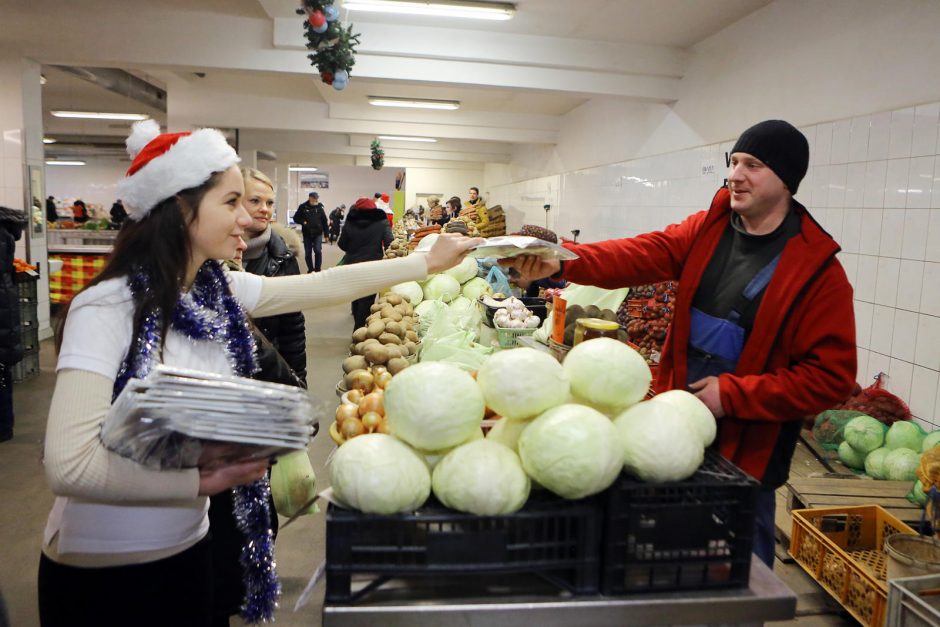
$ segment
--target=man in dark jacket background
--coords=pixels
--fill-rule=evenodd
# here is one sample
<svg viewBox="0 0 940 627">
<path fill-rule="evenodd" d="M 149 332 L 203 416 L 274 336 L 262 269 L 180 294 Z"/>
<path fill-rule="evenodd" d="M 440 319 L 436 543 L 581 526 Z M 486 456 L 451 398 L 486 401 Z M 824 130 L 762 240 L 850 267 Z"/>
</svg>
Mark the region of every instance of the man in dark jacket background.
<svg viewBox="0 0 940 627">
<path fill-rule="evenodd" d="M 14 423 L 12 367 L 23 359 L 24 351 L 21 332 L 18 290 L 14 282 L 14 263 L 15 241 L 19 239 L 27 221 L 23 212 L 0 206 L 0 442 L 12 439 Z"/>
<path fill-rule="evenodd" d="M 328 231 L 328 223 L 323 204 L 319 202 L 319 193 L 310 191 L 307 201 L 299 205 L 293 217 L 294 222 L 300 225 L 302 230 L 305 255 L 308 271 L 320 272 L 322 263 L 322 243 L 324 236 Z"/>
<path fill-rule="evenodd" d="M 384 249 L 392 243 L 394 237 L 385 213 L 382 209 L 377 208 L 373 200 L 366 198 L 361 198 L 351 207 L 338 242 L 339 247 L 345 252 L 345 263 L 350 264 L 368 261 L 381 260 L 384 256 Z M 354 329 L 363 326 L 370 313 L 370 309 L 375 300 L 375 293 L 353 301 L 352 308 L 355 324 Z"/>
</svg>

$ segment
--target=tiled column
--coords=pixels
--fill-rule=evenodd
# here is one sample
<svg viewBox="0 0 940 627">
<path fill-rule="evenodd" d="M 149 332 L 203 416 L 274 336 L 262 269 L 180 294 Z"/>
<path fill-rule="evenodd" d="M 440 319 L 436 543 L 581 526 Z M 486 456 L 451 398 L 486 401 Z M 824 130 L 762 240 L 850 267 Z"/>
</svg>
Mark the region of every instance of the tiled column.
<svg viewBox="0 0 940 627">
<path fill-rule="evenodd" d="M 30 211 L 30 223 L 16 247 L 16 256 L 40 266 L 41 280 L 39 286 L 38 309 L 40 337 L 51 336 L 48 287 L 48 263 L 44 201 L 45 196 L 40 71 L 39 63 L 23 58 L 14 51 L 0 47 L 0 111 L 0 192 L 0 203 L 10 208 Z M 37 167 L 31 184 L 29 166 Z M 31 208 L 38 202 L 38 216 Z"/>
</svg>

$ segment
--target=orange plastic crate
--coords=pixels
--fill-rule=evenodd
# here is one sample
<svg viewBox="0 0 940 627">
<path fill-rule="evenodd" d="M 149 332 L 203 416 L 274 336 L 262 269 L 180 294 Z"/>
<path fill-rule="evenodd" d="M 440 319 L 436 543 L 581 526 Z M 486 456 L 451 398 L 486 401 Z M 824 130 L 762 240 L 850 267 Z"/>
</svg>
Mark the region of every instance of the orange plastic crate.
<svg viewBox="0 0 940 627">
<path fill-rule="evenodd" d="M 864 626 L 881 627 L 884 623 L 888 591 L 886 581 L 886 555 L 883 548 L 885 538 L 896 533 L 916 534 L 914 530 L 877 505 L 796 510 L 792 511 L 793 526 L 789 554 L 851 614 Z"/>
</svg>

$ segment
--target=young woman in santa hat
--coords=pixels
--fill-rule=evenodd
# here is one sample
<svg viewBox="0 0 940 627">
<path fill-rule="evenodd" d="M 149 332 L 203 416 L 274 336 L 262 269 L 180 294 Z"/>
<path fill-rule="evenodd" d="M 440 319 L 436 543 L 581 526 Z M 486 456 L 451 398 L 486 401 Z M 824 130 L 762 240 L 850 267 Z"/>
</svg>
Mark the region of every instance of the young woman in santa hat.
<svg viewBox="0 0 940 627">
<path fill-rule="evenodd" d="M 248 544 L 244 555 L 246 596 L 241 615 L 250 623 L 271 618 L 279 592 L 273 561 L 264 478 L 268 463 L 256 462 L 161 471 L 147 468 L 104 448 L 98 434 L 111 403 L 129 379 L 145 376 L 157 363 L 230 375 L 250 376 L 257 368 L 254 345 L 246 316 L 266 316 L 347 302 L 399 282 L 417 280 L 455 265 L 478 240 L 442 236 L 427 255 L 346 266 L 315 274 L 271 278 L 245 273 L 227 273 L 218 260 L 232 258 L 251 219 L 242 204 L 244 185 L 236 154 L 216 129 L 160 134 L 156 122 L 137 123 L 127 145 L 134 162 L 117 188 L 129 215 L 103 272 L 69 304 L 58 329 L 58 375 L 48 421 L 44 463 L 50 487 L 57 497 L 45 530 L 39 574 L 40 621 L 42 625 L 210 625 L 212 613 L 212 570 L 208 540 L 207 497 L 230 488 L 243 519 Z M 206 446 L 203 459 L 211 460 L 212 446 Z"/>
</svg>

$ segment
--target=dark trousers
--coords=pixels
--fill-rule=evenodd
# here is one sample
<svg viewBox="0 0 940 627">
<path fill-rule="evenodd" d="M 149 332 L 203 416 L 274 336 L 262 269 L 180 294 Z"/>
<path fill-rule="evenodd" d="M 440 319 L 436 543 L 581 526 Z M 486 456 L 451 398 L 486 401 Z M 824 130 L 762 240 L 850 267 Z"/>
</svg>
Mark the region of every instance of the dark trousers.
<svg viewBox="0 0 940 627">
<path fill-rule="evenodd" d="M 775 535 L 775 490 L 761 487 L 757 501 L 754 534 L 753 553 L 770 568 L 773 569 L 776 542 Z"/>
<path fill-rule="evenodd" d="M 303 239 L 305 254 L 305 260 L 307 265 L 308 271 L 320 272 L 322 264 L 322 234 L 312 235 L 304 234 Z"/>
<path fill-rule="evenodd" d="M 352 301 L 352 312 L 354 317 L 355 325 L 354 330 L 366 325 L 366 320 L 371 313 L 370 308 L 374 304 L 376 295 L 373 294 L 368 296 Z"/>
<path fill-rule="evenodd" d="M 130 625 L 137 627 L 209 627 L 212 623 L 213 593 L 213 576 L 209 537 L 181 553 L 158 561 L 141 564 L 103 568 L 81 568 L 59 564 L 42 555 L 40 560 L 38 582 L 40 623 L 42 627 L 124 627 Z"/>
<path fill-rule="evenodd" d="M 13 390 L 12 371 L 11 367 L 0 364 L 0 441 L 6 440 L 12 438 L 14 425 Z"/>
</svg>

